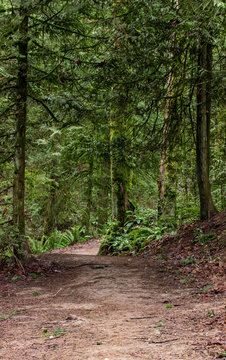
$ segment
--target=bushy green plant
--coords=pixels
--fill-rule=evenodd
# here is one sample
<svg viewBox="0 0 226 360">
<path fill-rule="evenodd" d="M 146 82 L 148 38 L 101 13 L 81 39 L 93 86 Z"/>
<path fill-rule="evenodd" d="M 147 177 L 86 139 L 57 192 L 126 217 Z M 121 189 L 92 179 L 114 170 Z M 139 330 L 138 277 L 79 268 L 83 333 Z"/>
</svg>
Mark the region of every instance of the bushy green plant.
<svg viewBox="0 0 226 360">
<path fill-rule="evenodd" d="M 182 205 L 178 207 L 178 217 L 179 225 L 181 225 L 186 222 L 190 222 L 194 221 L 199 218 L 199 215 L 200 211 L 199 206 L 195 206 L 192 202 L 188 202 L 187 204 L 186 202 L 186 206 Z"/>
<path fill-rule="evenodd" d="M 133 214 L 133 222 L 138 224 L 142 224 L 141 223 L 146 226 L 150 226 L 156 223 L 158 214 L 156 210 L 148 208 L 139 208 L 135 214 Z M 127 221 L 130 223 L 131 223 L 131 221 Z"/>
<path fill-rule="evenodd" d="M 136 218 L 128 221 L 122 229 L 117 222 L 112 222 L 102 241 L 99 252 L 101 254 L 110 254 L 115 255 L 125 253 L 138 253 L 146 249 L 148 243 L 154 240 L 162 237 L 164 232 L 166 228 L 157 226 L 149 227 L 144 225 L 141 218 L 139 224 Z"/>
<path fill-rule="evenodd" d="M 43 237 L 40 239 L 36 239 L 29 236 L 28 235 L 28 240 L 30 249 L 33 254 L 38 254 L 46 251 L 44 249 L 45 247 L 45 236 L 41 236 Z"/>
<path fill-rule="evenodd" d="M 99 250 L 99 254 L 105 255 L 110 254 L 115 255 L 120 252 L 125 251 L 129 251 L 129 244 L 127 240 L 123 241 L 124 240 L 122 234 L 123 234 L 123 230 L 124 229 L 120 228 L 119 223 L 115 221 L 111 223 L 109 228 L 106 234 L 102 240 L 101 245 Z"/>
<path fill-rule="evenodd" d="M 55 230 L 50 236 L 43 235 L 41 239 L 35 239 L 31 237 L 28 237 L 29 244 L 32 252 L 35 254 L 37 254 L 53 250 L 53 249 L 62 248 L 66 247 L 74 243 L 79 242 L 82 240 L 80 232 L 80 229 L 76 226 L 75 226 L 70 230 L 65 231 L 67 232 L 60 232 L 59 230 Z"/>
<path fill-rule="evenodd" d="M 164 226 L 163 228 L 157 226 L 149 227 L 141 225 L 142 226 L 136 226 L 131 229 L 131 231 L 129 231 L 128 236 L 132 244 L 133 250 L 133 251 L 138 252 L 139 252 L 143 251 L 146 247 L 148 243 L 156 239 L 160 239 L 163 235 L 163 234 L 165 230 Z"/>
</svg>

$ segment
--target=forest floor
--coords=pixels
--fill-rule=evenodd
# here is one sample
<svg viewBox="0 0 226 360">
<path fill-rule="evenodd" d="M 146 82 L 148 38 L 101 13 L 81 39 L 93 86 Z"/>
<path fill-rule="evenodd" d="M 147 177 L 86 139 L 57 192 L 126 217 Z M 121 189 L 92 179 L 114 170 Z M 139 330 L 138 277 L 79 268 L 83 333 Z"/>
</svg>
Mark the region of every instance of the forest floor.
<svg viewBox="0 0 226 360">
<path fill-rule="evenodd" d="M 38 270 L 30 273 L 25 277 L 6 278 L 6 273 L 0 273 L 0 360 L 7 360 L 129 360 L 133 359 L 166 360 L 204 360 L 225 358 L 224 336 L 224 309 L 222 260 L 212 260 L 208 259 L 208 267 L 202 266 L 199 272 L 198 262 L 193 262 L 191 253 L 187 254 L 183 261 L 177 256 L 163 256 L 163 244 L 160 253 L 151 254 L 151 249 L 145 254 L 138 256 L 124 256 L 114 257 L 97 255 L 100 243 L 97 238 L 86 243 L 76 244 L 65 249 L 55 250 L 40 257 L 50 271 Z M 183 253 L 187 249 L 181 245 L 181 238 L 177 243 Z"/>
</svg>

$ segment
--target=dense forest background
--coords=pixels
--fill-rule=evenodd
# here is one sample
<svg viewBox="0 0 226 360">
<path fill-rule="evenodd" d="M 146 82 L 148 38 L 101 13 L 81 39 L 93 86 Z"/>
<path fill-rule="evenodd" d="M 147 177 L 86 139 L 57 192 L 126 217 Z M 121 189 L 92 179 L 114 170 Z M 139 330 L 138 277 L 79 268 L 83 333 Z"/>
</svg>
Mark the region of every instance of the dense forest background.
<svg viewBox="0 0 226 360">
<path fill-rule="evenodd" d="M 0 258 L 12 254 L 22 260 L 30 251 L 39 252 L 91 237 L 107 233 L 107 244 L 125 250 L 137 248 L 146 241 L 163 235 L 164 231 L 173 231 L 185 222 L 199 218 L 208 219 L 214 212 L 225 208 L 225 172 L 224 168 L 225 142 L 223 69 L 224 32 L 223 27 L 225 4 L 221 0 L 182 1 L 158 0 L 154 2 L 143 0 L 128 1 L 124 0 L 103 1 L 79 0 L 1 0 L 0 5 L 1 50 L 0 55 L 0 223 Z"/>
</svg>

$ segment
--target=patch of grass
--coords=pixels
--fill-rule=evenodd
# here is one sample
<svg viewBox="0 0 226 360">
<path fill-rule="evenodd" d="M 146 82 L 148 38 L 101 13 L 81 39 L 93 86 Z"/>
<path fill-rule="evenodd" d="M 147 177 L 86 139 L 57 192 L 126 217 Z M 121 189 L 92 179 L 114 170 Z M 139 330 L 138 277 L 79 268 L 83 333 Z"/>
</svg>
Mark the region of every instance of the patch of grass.
<svg viewBox="0 0 226 360">
<path fill-rule="evenodd" d="M 154 335 L 160 335 L 161 334 L 160 330 L 155 328 L 154 331 Z"/>
<path fill-rule="evenodd" d="M 66 334 L 66 332 L 64 331 L 59 327 L 54 330 L 53 335 L 57 336 L 60 335 Z"/>
<path fill-rule="evenodd" d="M 100 341 L 97 341 L 96 345 L 102 345 L 104 344 Z"/>
<path fill-rule="evenodd" d="M 162 273 L 167 272 L 167 269 L 158 269 L 157 271 L 158 273 Z"/>
<path fill-rule="evenodd" d="M 201 291 L 206 292 L 212 289 L 213 287 L 213 285 L 211 285 L 201 288 L 200 289 Z"/>
<path fill-rule="evenodd" d="M 32 296 L 34 296 L 35 297 L 40 295 L 40 293 L 36 291 L 34 291 L 33 293 L 32 291 Z"/>
<path fill-rule="evenodd" d="M 161 260 L 167 260 L 168 258 L 169 257 L 165 254 L 161 254 L 157 255 L 157 258 Z"/>
<path fill-rule="evenodd" d="M 181 270 L 174 270 L 173 272 L 176 274 L 180 274 L 181 272 Z"/>
<path fill-rule="evenodd" d="M 164 306 L 168 309 L 173 308 L 175 306 L 172 304 L 167 304 Z"/>
<path fill-rule="evenodd" d="M 210 318 L 210 317 L 214 317 L 215 315 L 215 311 L 213 310 L 209 310 L 206 314 L 206 316 Z"/>
<path fill-rule="evenodd" d="M 218 357 L 221 358 L 225 358 L 226 356 L 226 351 L 224 350 L 220 351 L 220 352 Z"/>
<path fill-rule="evenodd" d="M 15 276 L 14 276 L 10 279 L 13 281 L 20 280 L 21 278 L 21 277 L 17 275 Z"/>
<path fill-rule="evenodd" d="M 184 284 L 185 283 L 191 283 L 195 282 L 195 279 L 191 278 L 187 278 L 189 279 L 180 279 L 180 283 Z"/>
<path fill-rule="evenodd" d="M 49 333 L 48 329 L 46 328 L 42 328 L 42 333 L 41 337 L 50 338 L 48 339 L 53 339 L 53 338 L 61 336 L 67 333 L 68 332 L 66 332 L 59 327 L 60 328 L 56 328 L 53 332 L 54 333 Z"/>
<path fill-rule="evenodd" d="M 179 262 L 179 264 L 184 265 L 188 265 L 197 263 L 199 261 L 196 259 L 191 257 L 187 257 L 189 258 L 184 259 Z"/>
<path fill-rule="evenodd" d="M 35 273 L 30 273 L 27 275 L 35 279 L 36 279 L 40 277 L 43 277 L 43 275 Z"/>
<path fill-rule="evenodd" d="M 193 232 L 194 236 L 201 236 L 203 233 L 202 228 L 201 230 L 198 226 L 196 229 L 195 228 Z"/>
<path fill-rule="evenodd" d="M 159 323 L 155 325 L 155 329 L 156 328 L 164 327 L 164 323 L 163 322 L 159 322 Z"/>
<path fill-rule="evenodd" d="M 13 310 L 8 313 L 4 313 L 0 314 L 0 319 L 6 320 L 7 319 L 11 317 L 24 312 L 25 311 L 27 310 L 23 309 L 20 309 L 18 310 Z"/>
<path fill-rule="evenodd" d="M 0 319 L 4 319 L 2 320 L 8 319 L 10 315 L 3 313 L 1 314 L 0 315 Z"/>
</svg>

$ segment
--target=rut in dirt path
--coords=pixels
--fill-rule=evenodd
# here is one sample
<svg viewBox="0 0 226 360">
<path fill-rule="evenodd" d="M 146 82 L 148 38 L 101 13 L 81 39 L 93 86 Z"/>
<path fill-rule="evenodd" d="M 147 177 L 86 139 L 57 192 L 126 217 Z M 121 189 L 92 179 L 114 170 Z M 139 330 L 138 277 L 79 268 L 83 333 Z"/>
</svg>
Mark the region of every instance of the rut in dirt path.
<svg viewBox="0 0 226 360">
<path fill-rule="evenodd" d="M 33 359 L 58 360 L 126 360 L 137 359 L 168 360 L 208 360 L 213 358 L 207 349 L 206 344 L 212 336 L 216 336 L 216 329 L 211 329 L 207 332 L 200 328 L 195 317 L 206 313 L 212 305 L 207 302 L 200 302 L 198 298 L 193 296 L 195 289 L 192 283 L 185 287 L 175 280 L 173 275 L 163 271 L 162 265 L 157 260 L 150 257 L 146 258 L 96 256 L 100 243 L 96 240 L 86 243 L 73 246 L 66 249 L 57 250 L 43 256 L 47 261 L 57 261 L 65 266 L 62 270 L 47 277 L 1 285 L 0 304 L 0 314 L 6 314 L 6 319 L 0 319 L 0 360 L 29 360 Z M 224 306 L 219 299 L 215 306 Z"/>
</svg>

